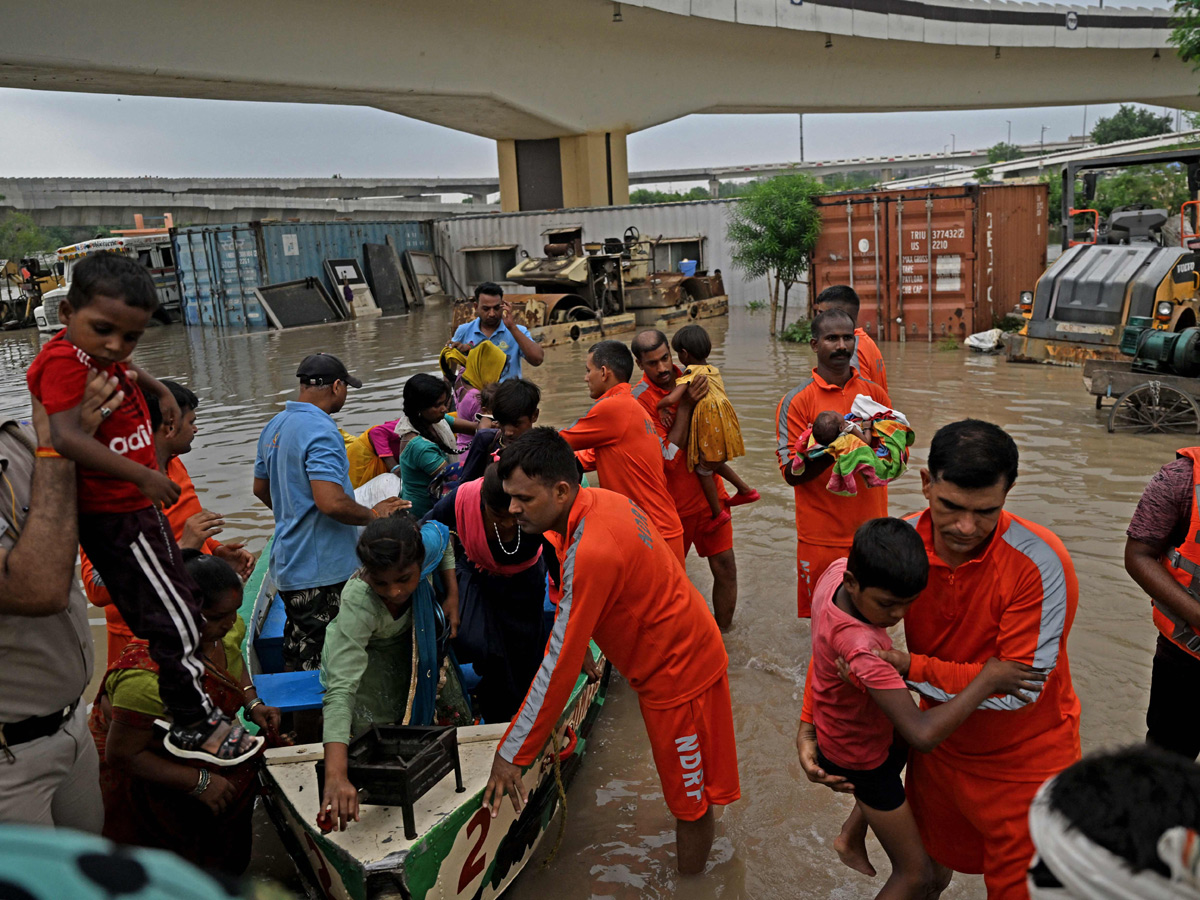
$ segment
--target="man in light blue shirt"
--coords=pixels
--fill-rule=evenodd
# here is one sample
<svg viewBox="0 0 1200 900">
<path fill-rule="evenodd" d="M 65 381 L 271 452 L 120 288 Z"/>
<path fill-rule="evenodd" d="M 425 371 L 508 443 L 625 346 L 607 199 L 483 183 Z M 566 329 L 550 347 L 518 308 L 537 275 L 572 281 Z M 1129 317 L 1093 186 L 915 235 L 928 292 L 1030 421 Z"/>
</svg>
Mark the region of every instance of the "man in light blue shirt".
<svg viewBox="0 0 1200 900">
<path fill-rule="evenodd" d="M 528 329 L 515 323 L 511 302 L 504 299 L 502 287 L 492 282 L 484 282 L 476 287 L 474 294 L 477 318 L 472 321 L 462 324 L 455 331 L 450 343 L 464 352 L 486 340 L 500 348 L 508 359 L 499 381 L 522 378 L 522 357 L 533 366 L 540 366 L 544 358 L 544 350 L 539 343 L 533 340 Z"/>
<path fill-rule="evenodd" d="M 370 509 L 355 502 L 345 444 L 332 415 L 344 408 L 349 386 L 362 387 L 338 358 L 324 353 L 307 356 L 296 371 L 301 383 L 298 400 L 287 402 L 284 410 L 274 417 L 260 435 L 255 463 L 253 494 L 274 512 L 275 530 L 271 553 L 271 572 L 283 600 L 287 616 L 282 653 L 288 670 L 318 669 L 326 626 L 337 615 L 342 585 L 359 566 L 356 555 L 357 527 L 409 505 L 407 501 L 389 497 Z"/>
</svg>

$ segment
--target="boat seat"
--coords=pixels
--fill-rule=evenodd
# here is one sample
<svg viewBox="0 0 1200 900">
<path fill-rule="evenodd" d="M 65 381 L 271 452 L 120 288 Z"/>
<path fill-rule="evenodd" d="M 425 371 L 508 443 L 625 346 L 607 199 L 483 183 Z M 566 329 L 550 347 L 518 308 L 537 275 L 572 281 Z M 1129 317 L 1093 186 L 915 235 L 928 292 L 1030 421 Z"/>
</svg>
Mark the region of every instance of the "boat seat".
<svg viewBox="0 0 1200 900">
<path fill-rule="evenodd" d="M 254 677 L 253 682 L 259 697 L 268 705 L 279 708 L 281 712 L 292 712 L 300 710 L 317 709 L 321 708 L 324 689 L 320 682 L 319 671 L 313 670 L 260 674 Z"/>
<path fill-rule="evenodd" d="M 260 632 L 255 640 L 255 648 L 262 671 L 268 673 L 281 673 L 285 670 L 282 652 L 284 626 L 287 618 L 281 595 L 276 593 L 271 602 Z"/>
</svg>

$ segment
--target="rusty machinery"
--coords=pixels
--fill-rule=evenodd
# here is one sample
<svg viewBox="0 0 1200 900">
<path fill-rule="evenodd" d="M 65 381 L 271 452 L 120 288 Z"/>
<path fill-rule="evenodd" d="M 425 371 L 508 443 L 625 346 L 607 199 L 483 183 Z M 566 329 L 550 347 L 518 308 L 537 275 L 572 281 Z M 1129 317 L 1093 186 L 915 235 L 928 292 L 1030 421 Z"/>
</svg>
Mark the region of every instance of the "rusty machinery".
<svg viewBox="0 0 1200 900">
<path fill-rule="evenodd" d="M 654 271 L 655 249 L 664 238 L 644 239 L 636 227 L 628 227 L 621 238 L 610 237 L 599 243 L 583 243 L 582 226 L 557 226 L 544 231 L 543 257 L 533 257 L 523 251 L 521 260 L 505 274 L 508 281 L 537 289 L 538 293 L 509 295 L 517 323 L 539 330 L 541 342 L 547 346 L 584 337 L 630 331 L 642 325 L 669 326 L 678 322 L 727 313 L 728 302 L 719 270 L 711 274 Z M 468 300 L 455 305 L 454 325 L 474 317 L 473 307 Z"/>
</svg>

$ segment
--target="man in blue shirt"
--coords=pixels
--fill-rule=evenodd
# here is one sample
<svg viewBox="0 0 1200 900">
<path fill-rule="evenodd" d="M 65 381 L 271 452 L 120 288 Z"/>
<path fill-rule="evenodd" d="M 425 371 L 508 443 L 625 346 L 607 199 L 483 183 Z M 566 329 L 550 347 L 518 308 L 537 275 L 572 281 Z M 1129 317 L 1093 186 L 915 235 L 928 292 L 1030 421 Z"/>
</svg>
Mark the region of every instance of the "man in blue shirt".
<svg viewBox="0 0 1200 900">
<path fill-rule="evenodd" d="M 504 351 L 508 359 L 501 376 L 501 381 L 522 377 L 522 357 L 533 366 L 540 366 L 544 358 L 544 350 L 539 343 L 533 340 L 528 329 L 515 323 L 511 301 L 504 300 L 502 287 L 492 282 L 484 282 L 476 287 L 474 294 L 477 318 L 461 325 L 455 331 L 450 344 L 465 352 L 483 341 L 489 341 Z"/>
<path fill-rule="evenodd" d="M 318 670 L 327 625 L 337 614 L 342 586 L 359 565 L 355 552 L 357 527 L 411 505 L 400 498 L 388 498 L 369 509 L 354 500 L 345 443 L 331 415 L 343 409 L 349 386 L 362 387 L 337 357 L 323 353 L 306 356 L 296 373 L 300 380 L 299 397 L 271 420 L 259 438 L 254 473 L 253 494 L 274 512 L 275 530 L 271 554 L 271 572 L 282 597 L 287 617 L 282 651 L 287 670 Z"/>
</svg>

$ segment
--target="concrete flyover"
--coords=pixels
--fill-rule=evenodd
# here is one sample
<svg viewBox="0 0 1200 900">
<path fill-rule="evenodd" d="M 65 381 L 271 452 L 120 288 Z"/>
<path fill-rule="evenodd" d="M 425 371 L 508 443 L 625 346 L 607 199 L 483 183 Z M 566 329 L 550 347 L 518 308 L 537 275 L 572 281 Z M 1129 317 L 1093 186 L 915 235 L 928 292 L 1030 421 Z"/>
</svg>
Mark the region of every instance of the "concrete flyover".
<svg viewBox="0 0 1200 900">
<path fill-rule="evenodd" d="M 91 0 L 61 0 L 53 4 L 9 4 L 0 56 L 0 86 L 209 98 L 367 105 L 497 139 L 502 201 L 506 210 L 624 203 L 629 188 L 625 144 L 627 134 L 692 113 L 835 112 L 1005 107 L 1133 101 L 1197 109 L 1196 77 L 1167 44 L 1170 11 L 1063 6 L 984 0 L 624 0 L 524 0 L 519 4 L 450 0 L 350 0 L 336 5 L 308 0 L 211 0 L 203 5 L 126 0 L 120 16 Z"/>
<path fill-rule="evenodd" d="M 1027 157 L 1017 160 L 986 166 L 990 171 L 990 180 L 1020 179 L 1040 176 L 1048 174 L 1058 178 L 1067 162 L 1162 150 L 1179 145 L 1200 146 L 1200 130 L 1191 130 L 1098 145 Z M 951 170 L 922 176 L 888 181 L 880 186 L 887 188 L 917 188 L 932 185 L 958 186 L 979 181 L 976 168 L 957 168 Z"/>
</svg>

